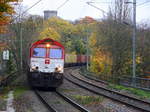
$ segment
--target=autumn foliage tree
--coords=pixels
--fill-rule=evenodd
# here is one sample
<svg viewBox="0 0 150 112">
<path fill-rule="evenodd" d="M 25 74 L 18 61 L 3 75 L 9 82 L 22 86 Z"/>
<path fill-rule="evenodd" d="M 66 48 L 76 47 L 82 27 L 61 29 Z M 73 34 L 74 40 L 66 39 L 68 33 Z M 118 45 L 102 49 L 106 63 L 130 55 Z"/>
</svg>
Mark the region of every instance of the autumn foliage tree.
<svg viewBox="0 0 150 112">
<path fill-rule="evenodd" d="M 71 34 L 73 27 L 73 25 L 67 21 L 57 17 L 51 17 L 53 18 L 49 18 L 49 19 L 44 21 L 43 29 L 40 32 L 39 39 L 48 38 L 48 37 L 58 41 L 62 43 L 67 49 L 65 50 L 69 52 L 71 47 Z"/>
<path fill-rule="evenodd" d="M 78 24 L 88 24 L 93 23 L 97 20 L 95 20 L 91 17 L 87 16 L 83 18 L 78 21 L 75 22 Z"/>
<path fill-rule="evenodd" d="M 12 14 L 14 14 L 15 13 L 14 8 L 10 3 L 19 1 L 17 0 L 0 0 L 0 33 L 4 33 L 6 30 L 6 25 L 10 22 Z"/>
</svg>

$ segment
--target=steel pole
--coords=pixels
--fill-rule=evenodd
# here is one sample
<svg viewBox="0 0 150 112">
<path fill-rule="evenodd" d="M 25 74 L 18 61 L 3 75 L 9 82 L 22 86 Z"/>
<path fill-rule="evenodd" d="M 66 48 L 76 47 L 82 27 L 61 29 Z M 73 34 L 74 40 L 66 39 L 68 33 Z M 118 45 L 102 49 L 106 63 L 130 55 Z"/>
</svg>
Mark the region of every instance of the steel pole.
<svg viewBox="0 0 150 112">
<path fill-rule="evenodd" d="M 22 70 L 22 26 L 20 29 L 20 53 L 21 63 L 20 61 L 21 67 L 21 72 Z"/>
<path fill-rule="evenodd" d="M 133 52 L 132 50 L 133 56 L 133 77 L 132 75 L 133 79 L 133 85 L 135 85 L 136 71 L 136 0 L 133 0 L 133 32 L 132 45 L 133 49 L 132 47 Z"/>
<path fill-rule="evenodd" d="M 20 70 L 21 68 L 20 72 L 22 73 L 22 29 L 21 16 L 22 16 L 19 12 L 19 17 L 20 29 Z"/>
<path fill-rule="evenodd" d="M 89 70 L 89 62 L 88 58 L 89 54 L 88 41 L 88 28 L 87 30 L 87 38 L 86 36 L 87 44 L 86 43 L 87 51 L 87 59 L 86 57 L 87 61 L 86 59 L 87 62 L 86 66 L 87 64 L 87 70 Z"/>
</svg>

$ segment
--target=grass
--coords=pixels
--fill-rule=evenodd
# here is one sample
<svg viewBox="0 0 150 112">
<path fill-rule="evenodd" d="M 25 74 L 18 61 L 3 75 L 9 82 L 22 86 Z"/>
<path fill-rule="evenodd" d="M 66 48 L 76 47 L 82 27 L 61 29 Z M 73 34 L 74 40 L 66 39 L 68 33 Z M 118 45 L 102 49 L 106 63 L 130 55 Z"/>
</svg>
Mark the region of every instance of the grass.
<svg viewBox="0 0 150 112">
<path fill-rule="evenodd" d="M 150 99 L 150 92 L 138 89 L 134 88 L 127 87 L 119 85 L 110 84 L 108 87 L 111 88 L 118 90 L 122 90 L 127 91 L 140 97 L 141 98 L 145 98 L 143 99 L 147 98 L 145 99 Z"/>
<path fill-rule="evenodd" d="M 12 91 L 11 87 L 2 87 L 4 88 L 0 89 L 0 111 L 5 111 L 6 109 L 6 105 L 7 101 L 6 100 L 8 97 L 8 93 L 11 89 Z"/>
<path fill-rule="evenodd" d="M 74 89 L 70 89 L 60 88 L 60 91 L 67 92 L 74 92 L 75 90 Z"/>
<path fill-rule="evenodd" d="M 6 86 L 8 87 L 4 87 L 0 92 L 0 98 L 6 99 L 8 96 L 8 92 L 12 90 L 13 92 L 14 90 L 14 97 L 17 97 L 24 93 L 25 91 L 29 89 L 28 87 L 24 87 L 16 86 L 18 87 Z"/>
<path fill-rule="evenodd" d="M 23 93 L 29 89 L 28 87 L 15 87 L 14 90 L 14 97 L 16 98 L 23 94 Z"/>
<path fill-rule="evenodd" d="M 2 99 L 0 99 L 1 100 L 0 103 L 0 111 L 3 111 L 1 110 L 5 111 L 6 109 L 6 102 L 7 104 L 6 100 Z"/>
<path fill-rule="evenodd" d="M 95 103 L 102 102 L 104 98 L 99 96 L 86 96 L 76 95 L 72 95 L 73 99 L 74 98 L 80 103 L 84 105 L 93 104 Z"/>
<path fill-rule="evenodd" d="M 8 86 L 9 87 L 4 87 L 4 88 L 0 90 L 0 98 L 4 99 L 8 98 L 8 93 L 11 89 L 12 91 L 12 88 Z"/>
<path fill-rule="evenodd" d="M 61 102 L 59 101 L 55 101 L 54 104 L 61 104 Z"/>
<path fill-rule="evenodd" d="M 25 92 L 25 91 L 29 89 L 26 87 L 20 87 L 6 86 L 8 87 L 4 87 L 4 88 L 0 90 L 0 112 L 2 110 L 6 110 L 6 102 L 7 104 L 6 100 L 8 97 L 9 90 L 10 92 L 11 90 L 14 91 L 14 97 L 17 98 L 19 97 L 17 96 L 19 96 Z"/>
</svg>

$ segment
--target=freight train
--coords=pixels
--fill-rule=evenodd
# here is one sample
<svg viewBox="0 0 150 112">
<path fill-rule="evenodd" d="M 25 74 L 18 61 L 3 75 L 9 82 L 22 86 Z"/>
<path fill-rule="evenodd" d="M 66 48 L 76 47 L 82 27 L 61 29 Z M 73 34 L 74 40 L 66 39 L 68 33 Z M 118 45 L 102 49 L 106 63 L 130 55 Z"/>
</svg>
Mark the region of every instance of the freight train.
<svg viewBox="0 0 150 112">
<path fill-rule="evenodd" d="M 63 82 L 64 71 L 64 67 L 74 66 L 78 66 L 85 65 L 87 59 L 85 55 L 77 55 L 65 54 L 65 50 L 64 46 L 60 43 L 56 41 L 49 38 L 45 38 L 47 39 L 40 40 L 32 44 L 30 51 L 29 64 L 28 62 L 29 67 L 28 72 L 28 80 L 31 86 L 36 87 L 59 87 Z"/>
</svg>

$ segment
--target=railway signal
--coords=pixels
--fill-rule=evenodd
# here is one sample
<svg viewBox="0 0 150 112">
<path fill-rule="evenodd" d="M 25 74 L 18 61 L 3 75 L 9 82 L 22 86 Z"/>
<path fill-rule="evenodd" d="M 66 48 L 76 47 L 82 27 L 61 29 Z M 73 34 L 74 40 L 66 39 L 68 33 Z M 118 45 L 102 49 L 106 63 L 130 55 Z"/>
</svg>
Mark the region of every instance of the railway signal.
<svg viewBox="0 0 150 112">
<path fill-rule="evenodd" d="M 8 50 L 4 50 L 3 53 L 3 60 L 9 60 L 9 51 Z"/>
</svg>

